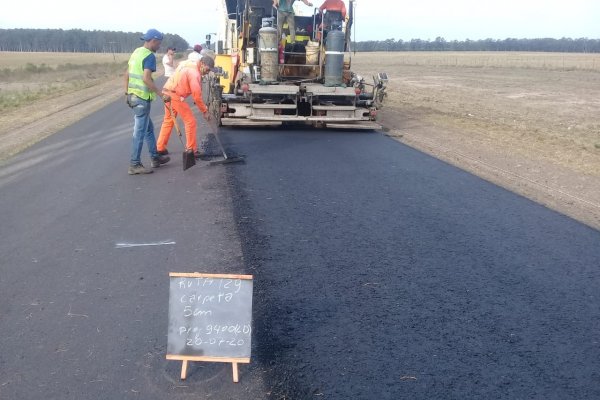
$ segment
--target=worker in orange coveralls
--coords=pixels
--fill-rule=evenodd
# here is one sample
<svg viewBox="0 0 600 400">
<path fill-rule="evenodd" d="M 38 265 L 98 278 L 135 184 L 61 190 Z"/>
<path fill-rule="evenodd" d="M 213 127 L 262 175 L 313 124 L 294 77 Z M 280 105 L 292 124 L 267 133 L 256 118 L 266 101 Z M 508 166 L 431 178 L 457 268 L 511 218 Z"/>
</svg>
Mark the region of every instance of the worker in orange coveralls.
<svg viewBox="0 0 600 400">
<path fill-rule="evenodd" d="M 157 142 L 157 146 L 158 154 L 168 154 L 167 145 L 172 129 L 175 123 L 173 119 L 178 115 L 183 119 L 185 128 L 186 140 L 186 151 L 193 151 L 195 158 L 201 158 L 198 148 L 196 137 L 197 123 L 190 106 L 185 102 L 185 98 L 192 95 L 194 102 L 207 121 L 211 120 L 207 107 L 202 99 L 201 79 L 203 75 L 207 74 L 214 65 L 214 61 L 209 57 L 203 57 L 199 60 L 187 60 L 179 64 L 174 74 L 168 79 L 163 88 L 163 93 L 170 96 L 171 100 L 170 104 L 173 111 L 173 117 L 170 112 L 169 103 L 165 104 L 165 115 Z"/>
</svg>

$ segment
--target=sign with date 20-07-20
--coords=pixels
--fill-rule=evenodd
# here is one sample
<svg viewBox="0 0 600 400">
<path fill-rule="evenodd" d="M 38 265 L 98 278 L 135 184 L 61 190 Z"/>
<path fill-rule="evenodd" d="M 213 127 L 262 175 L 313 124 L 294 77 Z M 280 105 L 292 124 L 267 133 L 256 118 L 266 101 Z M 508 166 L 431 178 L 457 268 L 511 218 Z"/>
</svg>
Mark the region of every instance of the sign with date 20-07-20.
<svg viewBox="0 0 600 400">
<path fill-rule="evenodd" d="M 234 382 L 238 382 L 238 363 L 249 363 L 251 352 L 253 275 L 193 273 L 175 273 L 170 273 L 168 338 L 166 359 L 183 361 L 181 375 L 181 379 L 186 379 L 188 361 L 226 362 L 232 364 Z"/>
</svg>

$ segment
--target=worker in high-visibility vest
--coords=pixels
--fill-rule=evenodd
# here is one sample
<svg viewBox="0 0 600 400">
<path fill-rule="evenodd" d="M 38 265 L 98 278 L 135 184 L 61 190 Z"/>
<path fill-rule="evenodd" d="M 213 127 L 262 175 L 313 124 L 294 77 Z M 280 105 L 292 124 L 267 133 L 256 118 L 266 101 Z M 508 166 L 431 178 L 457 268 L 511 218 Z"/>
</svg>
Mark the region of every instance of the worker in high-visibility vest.
<svg viewBox="0 0 600 400">
<path fill-rule="evenodd" d="M 196 136 L 197 126 L 197 122 L 190 107 L 184 100 L 191 95 L 196 105 L 207 121 L 210 121 L 210 115 L 202 97 L 201 80 L 202 76 L 207 74 L 214 65 L 212 58 L 206 56 L 198 60 L 187 60 L 180 63 L 177 68 L 174 74 L 168 79 L 163 88 L 163 94 L 171 97 L 170 105 L 165 103 L 165 115 L 157 142 L 157 147 L 159 154 L 164 155 L 168 154 L 167 145 L 171 132 L 175 122 L 173 119 L 178 115 L 182 118 L 185 126 L 186 144 L 186 151 L 193 151 L 195 158 L 202 158 L 198 149 Z M 173 115 L 170 114 L 172 109 Z"/>
<path fill-rule="evenodd" d="M 151 102 L 155 99 L 157 95 L 165 101 L 169 100 L 168 96 L 164 96 L 153 80 L 152 73 L 156 71 L 156 60 L 155 53 L 160 47 L 164 35 L 156 29 L 150 29 L 139 39 L 144 40 L 144 45 L 136 49 L 130 57 L 125 75 L 125 92 L 127 103 L 134 113 L 134 127 L 131 150 L 130 165 L 127 174 L 131 175 L 153 173 L 152 169 L 145 168 L 141 162 L 141 151 L 145 140 L 151 157 L 151 165 L 154 169 L 169 161 L 169 157 L 159 155 L 157 149 L 153 123 L 150 117 Z"/>
</svg>

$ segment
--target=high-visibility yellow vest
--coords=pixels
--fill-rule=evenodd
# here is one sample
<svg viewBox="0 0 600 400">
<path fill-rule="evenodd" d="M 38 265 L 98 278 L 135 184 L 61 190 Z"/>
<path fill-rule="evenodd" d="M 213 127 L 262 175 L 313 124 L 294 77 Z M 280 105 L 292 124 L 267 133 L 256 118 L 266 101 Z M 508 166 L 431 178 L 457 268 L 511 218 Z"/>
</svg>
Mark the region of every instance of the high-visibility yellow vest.
<svg viewBox="0 0 600 400">
<path fill-rule="evenodd" d="M 148 55 L 153 54 L 150 50 L 142 46 L 136 49 L 132 54 L 129 60 L 128 65 L 129 80 L 128 81 L 128 92 L 135 95 L 144 100 L 154 100 L 156 94 L 147 87 L 143 80 L 143 61 Z"/>
</svg>

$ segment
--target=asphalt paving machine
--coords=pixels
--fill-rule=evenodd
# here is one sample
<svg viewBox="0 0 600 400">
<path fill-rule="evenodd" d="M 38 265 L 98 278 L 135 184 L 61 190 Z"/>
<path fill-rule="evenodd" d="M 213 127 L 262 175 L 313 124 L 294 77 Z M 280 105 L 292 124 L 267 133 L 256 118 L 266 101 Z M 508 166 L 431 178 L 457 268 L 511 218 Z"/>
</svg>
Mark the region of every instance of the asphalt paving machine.
<svg viewBox="0 0 600 400">
<path fill-rule="evenodd" d="M 355 0 L 347 0 L 347 17 L 342 19 L 342 12 L 325 10 L 323 14 L 302 4 L 295 4 L 295 39 L 292 43 L 287 23 L 278 32 L 277 11 L 272 4 L 272 0 L 222 0 L 223 21 L 215 43 L 215 61 L 218 73 L 214 74 L 209 96 L 211 110 L 220 125 L 279 125 L 283 123 L 301 123 L 330 128 L 371 129 L 381 128 L 376 121 L 378 112 L 386 95 L 387 74 L 380 73 L 373 77 L 373 83 L 367 83 L 365 79 L 351 70 L 351 30 L 354 20 Z"/>
</svg>

